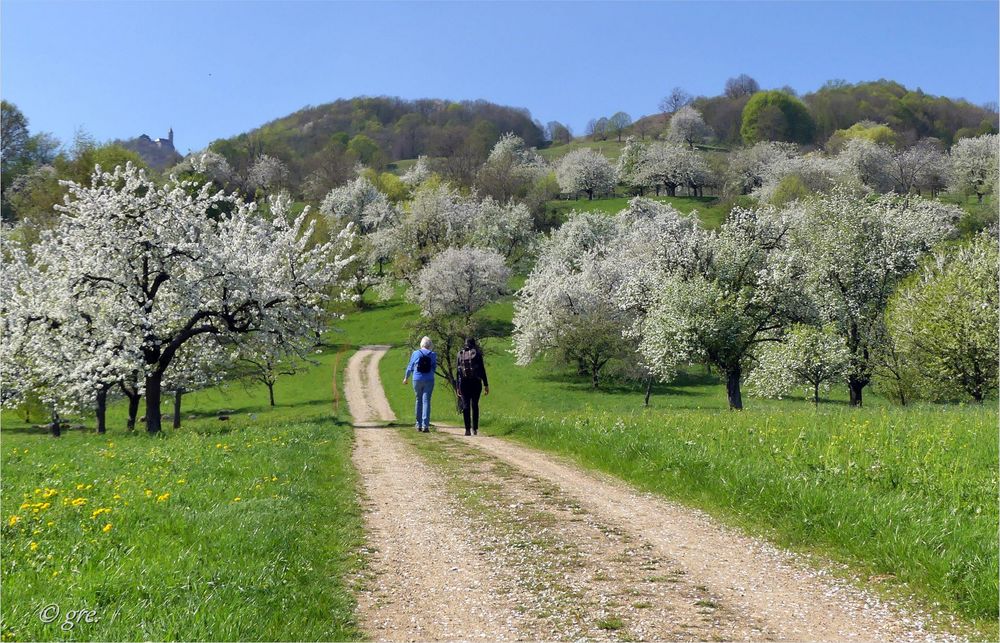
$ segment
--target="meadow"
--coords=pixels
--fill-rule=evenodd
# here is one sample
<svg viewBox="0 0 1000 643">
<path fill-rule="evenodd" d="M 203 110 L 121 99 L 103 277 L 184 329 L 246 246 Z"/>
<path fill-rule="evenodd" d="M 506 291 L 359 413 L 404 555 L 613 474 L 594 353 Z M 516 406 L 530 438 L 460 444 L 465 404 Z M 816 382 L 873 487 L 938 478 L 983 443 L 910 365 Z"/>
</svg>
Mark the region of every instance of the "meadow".
<svg viewBox="0 0 1000 643">
<path fill-rule="evenodd" d="M 400 382 L 413 339 L 421 334 L 418 307 L 399 298 L 386 302 L 370 301 L 334 324 L 313 367 L 277 382 L 277 407 L 268 409 L 265 388 L 235 383 L 186 395 L 183 427 L 152 439 L 141 430 L 125 433 L 123 405 L 110 407 L 108 435 L 71 430 L 57 441 L 8 413 L 3 417 L 3 634 L 5 639 L 97 638 L 272 639 L 354 639 L 364 637 L 354 622 L 352 588 L 363 568 L 363 538 L 355 476 L 350 461 L 352 438 L 341 398 L 340 372 L 353 348 L 374 342 L 394 345 L 381 364 L 382 383 L 402 426 L 412 426 L 412 390 Z M 649 408 L 643 407 L 644 384 L 617 377 L 606 379 L 599 390 L 563 367 L 544 361 L 517 367 L 508 349 L 512 303 L 508 298 L 483 312 L 495 336 L 485 339 L 492 393 L 483 402 L 483 431 L 550 451 L 691 506 L 792 549 L 846 564 L 848 574 L 869 580 L 889 595 L 913 594 L 926 605 L 938 604 L 991 637 L 996 635 L 997 575 L 997 416 L 995 400 L 984 407 L 925 405 L 902 408 L 870 393 L 863 409 L 849 409 L 843 391 L 833 390 L 817 410 L 802 397 L 776 400 L 749 398 L 744 412 L 727 412 L 724 385 L 702 367 L 690 367 L 675 382 L 654 385 Z M 65 610 L 94 609 L 100 621 L 78 623 L 69 633 L 39 620 L 39 609 L 53 602 Z M 445 384 L 438 382 L 432 419 L 453 425 L 461 422 Z"/>
<path fill-rule="evenodd" d="M 353 583 L 362 566 L 363 537 L 355 474 L 350 459 L 353 436 L 345 415 L 334 406 L 331 375 L 344 354 L 333 348 L 316 357 L 317 365 L 276 385 L 277 407 L 268 408 L 266 389 L 235 383 L 186 395 L 183 427 L 151 438 L 142 430 L 125 432 L 125 408 L 117 403 L 109 409 L 109 432 L 101 437 L 90 431 L 67 431 L 57 440 L 5 412 L 3 419 L 2 630 L 3 640 L 353 640 L 362 637 L 354 621 Z M 43 623 L 41 609 L 56 604 L 60 614 L 49 611 Z"/>
<path fill-rule="evenodd" d="M 482 401 L 484 434 L 501 436 L 569 457 L 581 465 L 609 473 L 647 490 L 704 510 L 718 518 L 796 550 L 843 563 L 860 579 L 874 578 L 889 595 L 912 594 L 929 606 L 935 603 L 995 634 L 998 594 L 997 509 L 998 480 L 997 413 L 995 399 L 983 406 L 919 404 L 903 408 L 869 393 L 861 410 L 848 407 L 845 391 L 833 389 L 817 410 L 803 395 L 777 400 L 750 398 L 743 413 L 728 412 L 723 383 L 702 367 L 691 367 L 672 383 L 655 385 L 649 407 L 643 407 L 644 384 L 617 379 L 594 391 L 584 378 L 545 361 L 522 367 L 515 364 L 506 336 L 484 340 L 492 392 Z M 418 318 L 416 307 L 397 301 L 379 305 L 347 323 L 374 340 L 376 327 L 384 329 L 382 342 L 396 344 L 412 335 L 403 326 Z M 410 347 L 390 350 L 380 365 L 383 384 L 401 425 L 413 425 L 413 396 L 401 382 Z M 439 381 L 431 417 L 440 423 L 461 424 L 453 398 Z M 502 302 L 486 311 L 495 328 L 503 329 L 510 318 L 511 304 Z"/>
</svg>

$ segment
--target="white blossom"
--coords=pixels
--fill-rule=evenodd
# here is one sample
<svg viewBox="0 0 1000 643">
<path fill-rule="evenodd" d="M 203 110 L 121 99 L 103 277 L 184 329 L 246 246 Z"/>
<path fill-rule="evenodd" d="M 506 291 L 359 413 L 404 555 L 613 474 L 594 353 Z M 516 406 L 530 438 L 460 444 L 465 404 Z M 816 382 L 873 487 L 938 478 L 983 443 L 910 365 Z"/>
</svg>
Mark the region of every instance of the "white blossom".
<svg viewBox="0 0 1000 643">
<path fill-rule="evenodd" d="M 819 328 L 807 325 L 794 325 L 782 342 L 769 344 L 757 354 L 757 362 L 748 379 L 748 386 L 755 393 L 762 396 L 779 398 L 801 388 L 818 405 L 820 391 L 828 391 L 832 382 L 843 380 L 850 362 L 850 354 L 842 337 L 830 326 Z"/>
<path fill-rule="evenodd" d="M 426 316 L 455 315 L 468 319 L 486 305 L 507 293 L 507 283 L 510 277 L 510 269 L 505 265 L 503 257 L 494 251 L 476 248 L 450 248 L 435 257 L 418 274 L 412 296 L 420 306 L 422 314 Z"/>
<path fill-rule="evenodd" d="M 677 144 L 687 144 L 690 150 L 697 144 L 702 143 L 713 135 L 713 131 L 704 121 L 700 113 L 693 106 L 685 105 L 678 110 L 671 116 L 666 137 L 668 141 Z"/>
<path fill-rule="evenodd" d="M 424 155 L 419 155 L 415 163 L 400 177 L 402 181 L 411 187 L 415 187 L 423 183 L 431 177 L 432 173 L 428 157 Z"/>
<path fill-rule="evenodd" d="M 964 138 L 955 143 L 951 149 L 952 177 L 952 186 L 955 191 L 967 194 L 975 194 L 980 202 L 986 194 L 994 193 L 998 183 L 998 159 L 1000 139 L 995 133 L 974 138 Z"/>
<path fill-rule="evenodd" d="M 805 279 L 796 287 L 803 287 L 814 299 L 824 322 L 832 323 L 845 339 L 852 361 L 848 376 L 853 402 L 860 403 L 862 389 L 870 380 L 872 366 L 870 356 L 877 349 L 879 337 L 883 335 L 884 314 L 889 298 L 899 279 L 916 267 L 918 258 L 933 245 L 950 234 L 961 215 L 960 208 L 912 196 L 904 197 L 889 195 L 874 197 L 841 186 L 829 193 L 792 206 L 785 212 L 795 223 L 791 232 L 794 245 L 806 269 Z"/>
<path fill-rule="evenodd" d="M 67 182 L 68 194 L 57 227 L 32 248 L 35 263 L 19 262 L 9 275 L 11 290 L 22 295 L 12 309 L 16 319 L 5 321 L 25 328 L 28 360 L 38 382 L 62 382 L 60 397 L 67 403 L 78 391 L 124 380 L 138 371 L 146 397 L 150 431 L 159 430 L 159 394 L 168 371 L 186 344 L 201 335 L 230 336 L 256 332 L 307 335 L 319 330 L 316 310 L 328 297 L 350 257 L 343 254 L 354 235 L 350 225 L 331 243 L 311 245 L 312 225 L 306 226 L 308 211 L 292 218 L 285 199 L 272 199 L 270 221 L 257 214 L 256 207 L 210 188 L 172 179 L 162 188 L 148 179 L 142 171 L 130 165 L 110 173 L 95 170 L 91 188 Z M 56 351 L 66 351 L 75 341 L 81 348 L 72 354 L 73 368 L 66 370 L 66 358 L 56 359 Z"/>
<path fill-rule="evenodd" d="M 572 151 L 562 158 L 556 168 L 556 177 L 560 187 L 564 192 L 576 194 L 582 192 L 587 194 L 591 200 L 595 195 L 613 191 L 616 181 L 615 168 L 603 154 L 589 148 L 581 148 Z"/>
<path fill-rule="evenodd" d="M 388 197 L 364 176 L 359 176 L 354 180 L 340 187 L 332 189 L 323 200 L 320 206 L 320 212 L 328 217 L 339 227 L 350 221 L 362 232 L 370 232 L 383 226 L 392 224 L 400 217 L 397 208 L 389 202 Z"/>
</svg>

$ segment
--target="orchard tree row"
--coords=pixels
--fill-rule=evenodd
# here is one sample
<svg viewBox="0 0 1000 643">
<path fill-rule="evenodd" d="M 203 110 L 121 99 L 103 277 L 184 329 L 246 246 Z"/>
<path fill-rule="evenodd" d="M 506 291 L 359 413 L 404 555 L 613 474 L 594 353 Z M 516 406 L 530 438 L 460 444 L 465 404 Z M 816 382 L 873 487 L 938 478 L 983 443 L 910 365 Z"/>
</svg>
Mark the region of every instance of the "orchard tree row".
<svg viewBox="0 0 1000 643">
<path fill-rule="evenodd" d="M 346 226 L 331 241 L 315 240 L 308 210 L 293 216 L 288 198 L 272 197 L 263 213 L 257 204 L 216 190 L 213 185 L 171 180 L 161 186 L 128 163 L 108 173 L 97 168 L 89 186 L 68 183 L 65 204 L 57 207 L 57 222 L 32 244 L 4 236 L 5 277 L 3 281 L 0 356 L 4 376 L 2 405 L 19 407 L 34 396 L 52 412 L 52 430 L 58 435 L 61 415 L 96 408 L 98 431 L 103 432 L 108 398 L 119 393 L 129 399 L 130 425 L 134 426 L 140 396 L 144 396 L 148 432 L 161 430 L 160 400 L 164 389 L 178 393 L 174 421 L 179 421 L 180 394 L 215 381 L 251 364 L 264 365 L 305 358 L 326 326 L 326 303 L 350 292 L 345 270 L 352 260 L 353 226 Z"/>
<path fill-rule="evenodd" d="M 709 232 L 668 205 L 637 196 L 613 218 L 599 213 L 578 213 L 542 242 L 537 262 L 516 299 L 514 344 L 519 363 L 526 364 L 547 353 L 587 375 L 596 389 L 606 365 L 620 363 L 647 382 L 647 399 L 653 380 L 668 382 L 687 364 L 703 362 L 725 378 L 730 408 L 743 408 L 742 384 L 748 379 L 757 394 L 780 396 L 804 387 L 815 401 L 833 382 L 847 385 L 851 405 L 861 405 L 865 388 L 877 377 L 902 404 L 915 397 L 938 400 L 982 399 L 997 388 L 998 271 L 996 229 L 958 245 L 947 243 L 961 214 L 959 208 L 913 196 L 879 195 L 839 185 L 827 193 L 777 207 L 735 208 L 719 230 Z"/>
</svg>

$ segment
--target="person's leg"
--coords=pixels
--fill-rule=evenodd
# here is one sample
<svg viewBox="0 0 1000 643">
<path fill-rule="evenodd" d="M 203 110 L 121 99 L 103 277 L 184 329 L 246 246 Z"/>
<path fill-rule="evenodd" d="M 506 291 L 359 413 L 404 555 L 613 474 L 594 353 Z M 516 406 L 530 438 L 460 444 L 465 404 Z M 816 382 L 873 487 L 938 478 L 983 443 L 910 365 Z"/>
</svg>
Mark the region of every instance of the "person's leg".
<svg viewBox="0 0 1000 643">
<path fill-rule="evenodd" d="M 424 393 L 423 388 L 424 381 L 415 379 L 413 381 L 413 386 L 415 393 L 415 421 L 417 430 L 422 430 L 423 426 L 422 422 L 423 406 L 423 397 Z"/>
<path fill-rule="evenodd" d="M 469 406 L 471 406 L 472 422 L 473 435 L 478 433 L 479 416 L 479 401 L 482 390 L 482 386 L 481 382 L 477 380 L 469 398 Z"/>
<path fill-rule="evenodd" d="M 471 397 L 471 390 L 466 381 L 463 381 L 461 385 L 461 392 L 463 399 L 463 415 L 465 430 L 465 435 L 470 435 L 472 426 L 471 419 L 471 405 L 470 401 Z"/>
<path fill-rule="evenodd" d="M 432 378 L 426 381 L 426 396 L 424 404 L 424 418 L 423 423 L 425 430 L 429 432 L 431 412 L 431 399 L 435 382 Z"/>
</svg>

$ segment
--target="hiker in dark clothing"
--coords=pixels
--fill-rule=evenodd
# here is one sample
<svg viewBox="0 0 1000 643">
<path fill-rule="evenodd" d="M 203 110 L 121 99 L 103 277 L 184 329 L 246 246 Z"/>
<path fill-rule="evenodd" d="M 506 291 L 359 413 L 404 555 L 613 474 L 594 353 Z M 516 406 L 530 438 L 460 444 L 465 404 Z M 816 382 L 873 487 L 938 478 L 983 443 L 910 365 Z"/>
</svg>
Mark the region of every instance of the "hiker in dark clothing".
<svg viewBox="0 0 1000 643">
<path fill-rule="evenodd" d="M 489 394 L 489 386 L 481 349 L 473 338 L 468 338 L 459 353 L 457 362 L 458 382 L 458 392 L 462 399 L 462 406 L 465 428 L 465 435 L 477 434 L 479 421 L 479 399 L 481 393 Z"/>
</svg>

